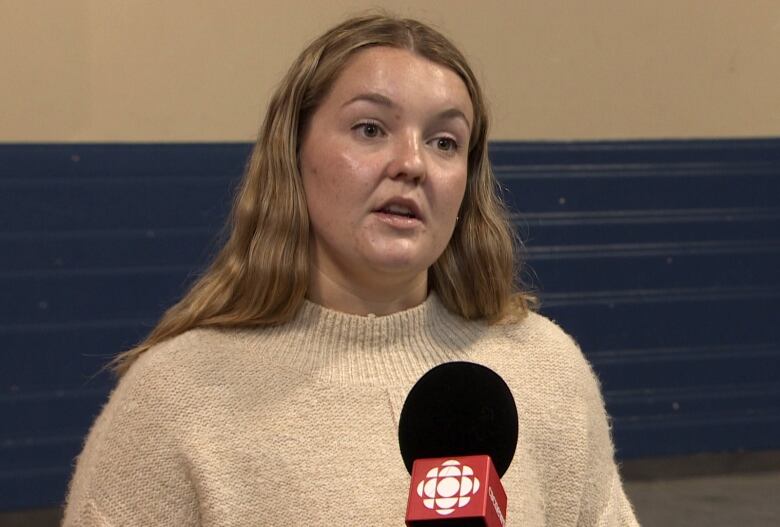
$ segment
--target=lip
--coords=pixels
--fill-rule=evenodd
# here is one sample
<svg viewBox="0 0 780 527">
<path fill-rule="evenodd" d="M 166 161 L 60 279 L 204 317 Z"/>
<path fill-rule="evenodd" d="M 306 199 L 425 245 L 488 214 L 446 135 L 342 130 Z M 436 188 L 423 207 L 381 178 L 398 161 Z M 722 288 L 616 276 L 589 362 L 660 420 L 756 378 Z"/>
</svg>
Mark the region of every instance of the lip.
<svg viewBox="0 0 780 527">
<path fill-rule="evenodd" d="M 398 230 L 415 229 L 422 225 L 422 222 L 417 218 L 411 218 L 403 216 L 376 211 L 372 213 L 378 220 L 387 225 Z"/>
<path fill-rule="evenodd" d="M 412 199 L 400 197 L 394 197 L 387 200 L 374 210 L 373 212 L 381 216 L 386 216 L 392 218 L 394 218 L 408 222 L 423 222 L 424 218 L 421 212 L 419 205 Z M 395 205 L 407 208 L 414 214 L 414 218 L 409 218 L 397 215 L 383 213 L 380 211 L 392 205 Z"/>
</svg>

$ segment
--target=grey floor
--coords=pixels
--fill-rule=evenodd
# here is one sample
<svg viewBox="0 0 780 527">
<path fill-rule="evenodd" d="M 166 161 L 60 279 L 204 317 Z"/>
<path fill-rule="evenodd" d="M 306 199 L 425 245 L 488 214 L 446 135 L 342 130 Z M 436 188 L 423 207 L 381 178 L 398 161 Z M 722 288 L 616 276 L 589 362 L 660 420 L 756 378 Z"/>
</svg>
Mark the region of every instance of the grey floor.
<svg viewBox="0 0 780 527">
<path fill-rule="evenodd" d="M 641 525 L 645 527 L 663 527 L 705 526 L 712 527 L 759 527 L 780 526 L 780 471 L 772 472 L 718 476 L 696 477 L 668 480 L 642 481 L 627 481 L 624 486 L 632 502 Z"/>
<path fill-rule="evenodd" d="M 780 469 L 777 465 L 780 453 L 775 453 L 769 461 L 758 459 L 748 463 L 749 467 L 726 464 L 732 472 L 726 475 L 716 473 L 724 469 L 723 463 L 705 458 L 696 460 L 692 469 L 689 464 L 675 460 L 666 462 L 631 464 L 624 466 L 625 489 L 634 506 L 641 525 L 645 527 L 683 527 L 687 526 L 726 527 L 763 527 L 780 526 Z M 0 527 L 53 527 L 59 525 L 60 511 L 56 509 L 33 511 L 20 511 L 12 513 L 0 513 Z"/>
</svg>

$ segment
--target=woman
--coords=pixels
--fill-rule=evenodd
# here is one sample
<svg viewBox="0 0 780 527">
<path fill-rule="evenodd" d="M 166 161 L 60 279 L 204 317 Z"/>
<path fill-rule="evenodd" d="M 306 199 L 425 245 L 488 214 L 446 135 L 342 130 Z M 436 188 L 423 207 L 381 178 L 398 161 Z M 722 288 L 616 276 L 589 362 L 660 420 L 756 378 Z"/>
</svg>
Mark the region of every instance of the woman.
<svg viewBox="0 0 780 527">
<path fill-rule="evenodd" d="M 145 342 L 113 361 L 121 380 L 90 432 L 70 486 L 65 525 L 402 525 L 409 480 L 397 448 L 397 420 L 405 395 L 420 375 L 441 362 L 464 360 L 481 363 L 498 372 L 509 383 L 519 407 L 520 439 L 513 463 L 502 480 L 509 496 L 509 525 L 636 525 L 618 476 L 598 383 L 575 343 L 553 323 L 529 310 L 530 296 L 513 291 L 513 240 L 488 163 L 486 108 L 476 79 L 460 53 L 441 35 L 417 21 L 371 16 L 348 20 L 317 39 L 298 57 L 273 97 L 233 209 L 230 238 L 207 272 L 164 317 Z"/>
</svg>

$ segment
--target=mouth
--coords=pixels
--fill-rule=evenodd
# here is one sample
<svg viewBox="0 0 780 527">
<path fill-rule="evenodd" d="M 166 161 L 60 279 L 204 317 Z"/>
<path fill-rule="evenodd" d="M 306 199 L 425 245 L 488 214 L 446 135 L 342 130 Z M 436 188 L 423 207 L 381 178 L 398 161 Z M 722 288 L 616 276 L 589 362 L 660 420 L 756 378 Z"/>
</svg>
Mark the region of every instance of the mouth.
<svg viewBox="0 0 780 527">
<path fill-rule="evenodd" d="M 411 200 L 403 198 L 392 198 L 375 210 L 373 212 L 389 216 L 409 219 L 422 220 L 422 216 L 420 212 L 419 208 L 415 202 Z"/>
</svg>

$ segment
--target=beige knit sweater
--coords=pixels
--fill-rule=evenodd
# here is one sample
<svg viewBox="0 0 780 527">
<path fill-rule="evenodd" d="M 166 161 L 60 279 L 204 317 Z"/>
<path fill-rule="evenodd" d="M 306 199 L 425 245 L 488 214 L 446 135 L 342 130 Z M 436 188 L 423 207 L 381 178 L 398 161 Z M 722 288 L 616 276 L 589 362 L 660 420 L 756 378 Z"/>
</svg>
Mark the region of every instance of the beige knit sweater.
<svg viewBox="0 0 780 527">
<path fill-rule="evenodd" d="M 396 426 L 405 395 L 420 376 L 439 363 L 456 360 L 476 361 L 493 369 L 507 381 L 518 405 L 520 436 L 514 460 L 502 480 L 508 497 L 508 526 L 637 526 L 616 469 L 609 430 L 597 381 L 576 344 L 557 326 L 537 313 L 516 324 L 490 326 L 453 316 L 432 293 L 426 302 L 409 310 L 383 317 L 346 315 L 306 301 L 295 320 L 281 327 L 238 330 L 194 329 L 143 354 L 118 384 L 89 433 L 69 488 L 64 526 L 403 526 L 409 479 L 399 452 Z"/>
</svg>

